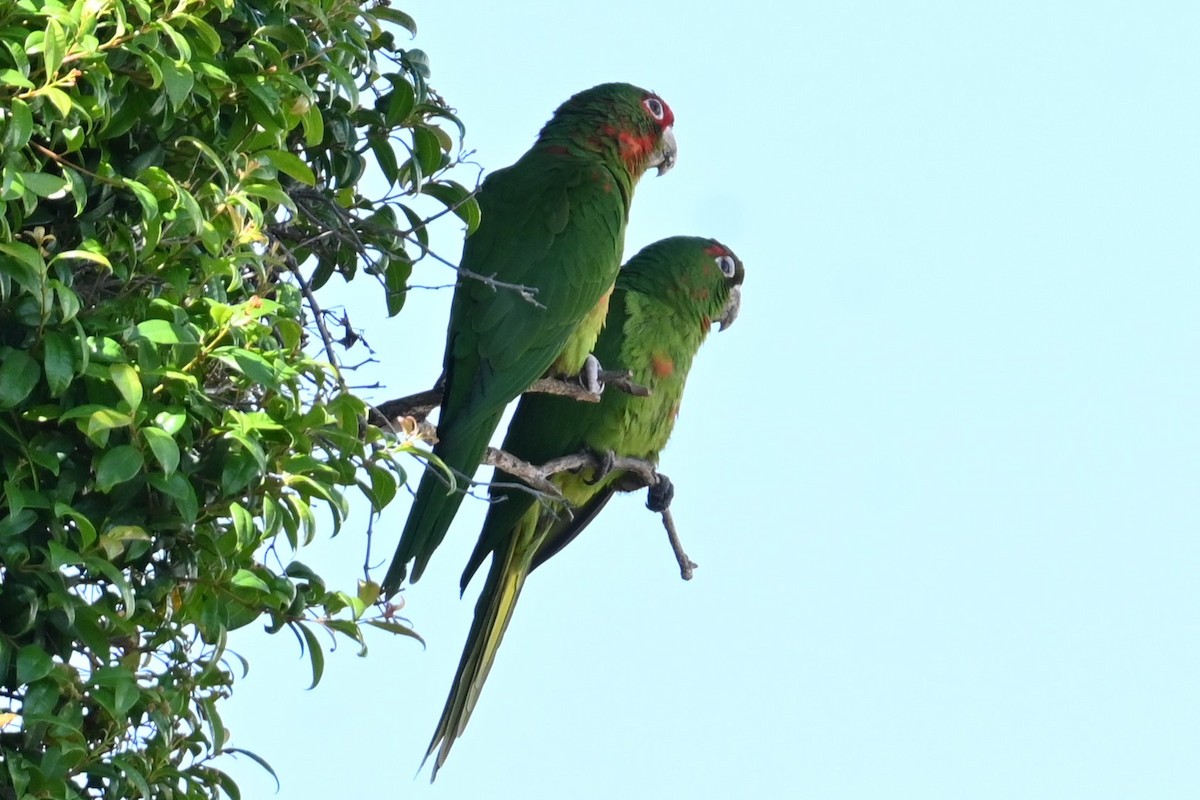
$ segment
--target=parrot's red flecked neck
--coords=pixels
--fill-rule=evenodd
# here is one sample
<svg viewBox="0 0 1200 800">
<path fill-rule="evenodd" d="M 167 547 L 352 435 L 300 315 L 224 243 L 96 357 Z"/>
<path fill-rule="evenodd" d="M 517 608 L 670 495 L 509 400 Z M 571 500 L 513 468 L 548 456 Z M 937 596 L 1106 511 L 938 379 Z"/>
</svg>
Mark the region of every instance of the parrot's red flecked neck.
<svg viewBox="0 0 1200 800">
<path fill-rule="evenodd" d="M 639 134 L 628 131 L 621 131 L 618 135 L 621 159 L 632 174 L 636 175 L 643 171 L 650 156 L 654 151 L 657 145 L 654 135 L 648 134 Z"/>
</svg>

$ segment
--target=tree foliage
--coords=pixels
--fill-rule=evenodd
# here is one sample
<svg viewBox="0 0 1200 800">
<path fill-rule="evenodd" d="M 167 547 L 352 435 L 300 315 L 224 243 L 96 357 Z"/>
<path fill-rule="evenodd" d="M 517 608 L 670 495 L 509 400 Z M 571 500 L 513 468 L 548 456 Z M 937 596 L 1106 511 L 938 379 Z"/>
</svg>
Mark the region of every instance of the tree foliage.
<svg viewBox="0 0 1200 800">
<path fill-rule="evenodd" d="M 334 275 L 377 280 L 390 314 L 400 310 L 411 266 L 428 252 L 429 238 L 419 195 L 428 195 L 473 227 L 479 213 L 468 190 L 445 175 L 460 163 L 461 124 L 429 86 L 425 54 L 398 46 L 395 33 L 416 30 L 410 17 L 386 5 L 343 0 L 19 0 L 0 4 L 0 654 L 0 797 L 237 797 L 237 788 L 212 760 L 231 751 L 217 706 L 233 686 L 226 633 L 263 617 L 272 631 L 290 627 L 308 649 L 319 681 L 322 628 L 362 643 L 364 624 L 412 635 L 389 607 L 373 610 L 379 588 L 366 580 L 353 592 L 337 591 L 292 556 L 328 518 L 336 531 L 348 513 L 348 490 L 361 490 L 376 512 L 392 499 L 403 476 L 395 457 L 413 444 L 366 424 L 366 404 L 346 388 L 315 292 Z M 368 198 L 360 181 L 372 164 L 382 176 L 382 196 Z"/>
</svg>

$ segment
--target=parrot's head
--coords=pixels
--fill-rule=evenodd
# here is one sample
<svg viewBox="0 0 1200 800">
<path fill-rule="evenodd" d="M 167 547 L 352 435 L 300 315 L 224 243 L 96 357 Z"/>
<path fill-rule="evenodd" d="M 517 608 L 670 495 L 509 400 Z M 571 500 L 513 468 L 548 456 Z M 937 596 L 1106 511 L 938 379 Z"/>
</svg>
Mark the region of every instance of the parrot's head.
<svg viewBox="0 0 1200 800">
<path fill-rule="evenodd" d="M 666 303 L 686 319 L 695 321 L 706 334 L 715 321 L 721 331 L 734 322 L 740 307 L 740 291 L 744 276 L 744 266 L 734 252 L 714 238 L 679 236 L 661 240 L 645 248 L 626 264 L 618 278 L 618 283 L 655 297 Z"/>
<path fill-rule="evenodd" d="M 668 171 L 676 162 L 677 148 L 673 131 L 674 115 L 667 103 L 655 93 L 627 83 L 605 83 L 580 92 L 562 104 L 540 134 L 539 141 L 551 146 L 564 146 L 571 152 L 584 151 L 618 163 L 624 167 L 635 181 L 648 169 L 655 168 L 660 175 Z"/>
</svg>

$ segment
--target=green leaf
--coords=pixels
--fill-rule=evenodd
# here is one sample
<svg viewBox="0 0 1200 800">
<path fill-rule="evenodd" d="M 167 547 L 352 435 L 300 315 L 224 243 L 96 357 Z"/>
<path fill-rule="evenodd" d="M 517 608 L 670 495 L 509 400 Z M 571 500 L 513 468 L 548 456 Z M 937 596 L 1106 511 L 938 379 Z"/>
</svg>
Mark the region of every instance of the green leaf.
<svg viewBox="0 0 1200 800">
<path fill-rule="evenodd" d="M 53 87 L 46 87 L 38 90 L 38 95 L 46 97 L 64 119 L 69 116 L 73 106 L 73 102 L 68 94 L 60 89 Z"/>
<path fill-rule="evenodd" d="M 114 384 L 130 408 L 131 412 L 136 411 L 143 399 L 143 388 L 137 371 L 132 365 L 125 363 L 116 363 L 109 366 L 108 371 Z"/>
<path fill-rule="evenodd" d="M 0 410 L 13 408 L 26 399 L 41 378 L 41 367 L 26 351 L 6 348 L 6 352 L 0 349 L 0 401 Z"/>
<path fill-rule="evenodd" d="M 56 503 L 53 510 L 56 517 L 61 519 L 65 517 L 75 523 L 76 529 L 80 534 L 81 540 L 81 549 L 90 548 L 97 538 L 95 527 L 87 516 L 62 503 Z"/>
<path fill-rule="evenodd" d="M 157 414 L 154 419 L 154 423 L 169 435 L 173 436 L 179 433 L 183 428 L 187 420 L 187 415 L 182 411 L 174 409 L 168 409 Z"/>
<path fill-rule="evenodd" d="M 152 319 L 138 323 L 135 327 L 136 335 L 157 344 L 178 344 L 187 341 L 182 335 L 179 327 L 166 320 Z"/>
<path fill-rule="evenodd" d="M 86 435 L 99 443 L 107 441 L 107 432 L 113 429 L 127 426 L 131 424 L 132 420 L 131 416 L 103 407 L 89 414 L 86 425 Z M 62 419 L 66 420 L 76 409 L 63 414 Z"/>
<path fill-rule="evenodd" d="M 138 796 L 147 798 L 155 796 L 155 792 L 151 790 L 150 786 L 142 772 L 138 767 L 141 762 L 133 757 L 126 755 L 117 755 L 112 758 L 112 765 L 118 768 L 123 779 L 131 783 L 138 792 Z M 122 684 L 114 690 L 115 694 L 114 703 L 118 711 L 128 696 L 127 684 Z M 134 685 L 132 689 L 135 694 L 133 700 L 136 701 L 137 689 Z M 129 710 L 127 708 L 120 712 L 124 713 Z M 132 701 L 128 705 L 132 707 Z"/>
<path fill-rule="evenodd" d="M 155 458 L 160 465 L 164 474 L 169 476 L 177 470 L 180 460 L 180 454 L 179 447 L 171 436 L 162 429 L 155 427 L 145 427 L 139 430 Z"/>
<path fill-rule="evenodd" d="M 239 546 L 243 548 L 252 547 L 258 540 L 257 531 L 253 518 L 249 511 L 239 503 L 231 503 L 230 509 Z"/>
<path fill-rule="evenodd" d="M 389 185 L 395 185 L 400 179 L 400 170 L 391 141 L 383 135 L 369 137 L 368 142 L 377 163 L 384 176 L 388 181 Z"/>
<path fill-rule="evenodd" d="M 304 131 L 305 145 L 310 148 L 319 146 L 324 138 L 324 119 L 321 108 L 314 102 L 304 114 L 302 123 Z"/>
<path fill-rule="evenodd" d="M 34 89 L 35 85 L 24 75 L 19 71 L 9 68 L 0 70 L 0 85 L 11 86 L 19 89 L 28 90 Z M 14 103 L 19 102 L 24 103 L 20 100 L 13 100 Z"/>
<path fill-rule="evenodd" d="M 28 105 L 24 100 L 13 98 L 8 101 L 10 105 L 11 119 L 3 142 L 8 150 L 15 151 L 24 147 L 30 139 L 33 129 L 33 117 Z M 4 83 L 3 73 L 0 73 L 0 83 Z M 24 81 L 29 84 L 26 88 L 34 88 L 30 82 Z"/>
<path fill-rule="evenodd" d="M 430 195 L 441 202 L 467 224 L 467 236 L 477 229 L 481 219 L 481 213 L 474 193 L 455 181 L 444 180 L 436 182 L 427 182 L 421 186 L 421 192 Z"/>
<path fill-rule="evenodd" d="M 164 57 L 159 63 L 163 78 L 164 87 L 173 108 L 179 109 L 192 93 L 195 78 L 190 66 L 185 62 L 177 62 Z"/>
<path fill-rule="evenodd" d="M 271 775 L 276 784 L 275 790 L 277 794 L 281 787 L 277 774 L 266 760 L 254 753 L 244 749 L 235 747 L 228 747 L 220 750 L 220 754 L 233 754 L 246 756 Z"/>
<path fill-rule="evenodd" d="M 215 53 L 221 48 L 221 38 L 214 28 L 202 19 L 187 13 L 175 13 L 174 17 L 185 22 L 193 27 L 204 45 L 208 53 Z"/>
<path fill-rule="evenodd" d="M 268 150 L 255 154 L 255 158 L 265 159 L 274 167 L 294 179 L 309 186 L 314 186 L 316 182 L 316 177 L 311 168 L 299 157 L 292 153 L 279 150 Z"/>
<path fill-rule="evenodd" d="M 47 266 L 40 253 L 36 248 L 21 242 L 0 242 L 0 253 L 9 256 L 9 258 L 0 258 L 0 273 L 9 274 L 28 291 L 32 294 L 39 294 L 44 283 Z"/>
<path fill-rule="evenodd" d="M 98 489 L 103 492 L 107 492 L 117 485 L 130 480 L 136 476 L 144 467 L 144 460 L 140 451 L 132 445 L 120 445 L 105 452 L 96 465 L 96 484 Z"/>
<path fill-rule="evenodd" d="M 370 489 L 369 496 L 372 503 L 372 508 L 377 512 L 387 506 L 395 497 L 398 487 L 398 482 L 394 474 L 386 468 L 378 465 L 367 463 L 366 470 L 370 479 Z"/>
<path fill-rule="evenodd" d="M 298 629 L 305 641 L 312 668 L 313 679 L 309 689 L 316 688 L 323 674 L 324 664 L 324 655 L 316 636 L 310 628 L 303 623 L 292 623 L 293 629 Z"/>
<path fill-rule="evenodd" d="M 245 194 L 262 198 L 285 207 L 294 212 L 296 208 L 292 199 L 276 184 L 256 183 L 242 185 L 242 190 Z"/>
<path fill-rule="evenodd" d="M 148 532 L 140 526 L 132 525 L 119 525 L 106 530 L 99 538 L 99 543 L 110 560 L 116 559 L 125 551 L 129 542 L 150 542 L 151 538 Z"/>
<path fill-rule="evenodd" d="M 365 623 L 373 627 L 395 634 L 413 638 L 420 642 L 423 646 L 426 644 L 424 639 L 411 628 L 405 625 L 390 620 L 382 619 L 376 620 L 366 620 Z"/>
<path fill-rule="evenodd" d="M 48 331 L 44 336 L 44 370 L 52 398 L 61 395 L 69 386 L 75 376 L 75 345 L 66 335 L 59 331 Z"/>
<path fill-rule="evenodd" d="M 220 361 L 248 377 L 252 381 L 265 387 L 279 388 L 279 381 L 272 364 L 261 355 L 252 351 L 241 348 L 230 348 L 226 352 L 216 354 Z"/>
<path fill-rule="evenodd" d="M 62 27 L 56 19 L 50 18 L 43 42 L 43 56 L 46 74 L 46 84 L 54 82 L 55 76 L 62 64 L 66 45 L 66 36 Z"/>
<path fill-rule="evenodd" d="M 240 587 L 253 589 L 265 593 L 270 593 L 270 586 L 251 570 L 241 568 L 236 572 L 231 580 L 232 585 Z"/>
<path fill-rule="evenodd" d="M 412 112 L 416 102 L 415 92 L 411 84 L 401 76 L 388 76 L 392 86 L 392 90 L 387 97 L 387 103 L 384 113 L 385 126 L 394 127 L 407 119 Z"/>
<path fill-rule="evenodd" d="M 29 509 L 24 509 L 19 512 L 0 517 L 0 539 L 9 539 L 22 533 L 34 524 L 38 518 L 37 513 Z"/>
<path fill-rule="evenodd" d="M 53 264 L 61 260 L 68 260 L 73 259 L 86 261 L 100 265 L 112 272 L 112 265 L 108 258 L 103 254 L 85 250 L 76 249 L 61 252 L 57 254 L 51 259 L 50 263 Z"/>
<path fill-rule="evenodd" d="M 373 605 L 378 599 L 381 593 L 381 586 L 373 581 L 368 581 L 360 580 L 358 584 L 357 598 L 366 606 Z"/>
<path fill-rule="evenodd" d="M 204 157 L 220 174 L 226 184 L 230 183 L 230 177 L 225 165 L 225 160 L 208 144 L 193 136 L 181 136 L 177 141 L 178 144 L 189 144 L 196 148 Z"/>
<path fill-rule="evenodd" d="M 192 484 L 179 471 L 169 476 L 154 474 L 150 475 L 148 480 L 151 486 L 174 500 L 175 505 L 184 521 L 189 524 L 195 524 L 199 510 L 199 502 Z"/>
<path fill-rule="evenodd" d="M 399 25 L 409 31 L 412 35 L 416 35 L 417 31 L 416 24 L 412 17 L 405 13 L 396 9 L 384 6 L 380 6 L 371 10 L 371 13 L 378 18 Z"/>
<path fill-rule="evenodd" d="M 138 181 L 126 178 L 122 182 L 125 187 L 132 191 L 139 203 L 142 207 L 144 220 L 149 220 L 156 219 L 159 214 L 159 208 L 157 200 L 148 187 Z"/>
<path fill-rule="evenodd" d="M 395 316 L 403 307 L 407 294 L 407 281 L 412 271 L 412 263 L 405 259 L 393 258 L 389 262 L 384 274 L 384 281 L 386 292 L 385 298 L 388 316 Z"/>
<path fill-rule="evenodd" d="M 25 187 L 39 197 L 50 198 L 56 195 L 65 194 L 68 187 L 67 179 L 45 173 L 22 172 L 21 177 Z"/>
<path fill-rule="evenodd" d="M 29 684 L 46 676 L 54 669 L 54 663 L 50 655 L 46 653 L 44 648 L 37 645 L 25 645 L 19 652 L 17 660 L 17 682 L 23 684 Z"/>
</svg>

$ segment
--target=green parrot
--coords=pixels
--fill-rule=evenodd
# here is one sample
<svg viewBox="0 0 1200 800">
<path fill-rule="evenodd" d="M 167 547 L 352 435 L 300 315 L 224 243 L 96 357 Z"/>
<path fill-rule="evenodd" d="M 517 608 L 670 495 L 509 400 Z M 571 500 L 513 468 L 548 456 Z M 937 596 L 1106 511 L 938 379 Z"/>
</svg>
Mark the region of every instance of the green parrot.
<svg viewBox="0 0 1200 800">
<path fill-rule="evenodd" d="M 482 222 L 465 243 L 460 267 L 466 272 L 535 290 L 536 306 L 516 290 L 494 287 L 479 279 L 460 278 L 453 298 L 443 362 L 444 392 L 433 455 L 456 474 L 471 479 L 508 403 L 547 373 L 574 375 L 588 366 L 593 377 L 598 364 L 588 358 L 604 320 L 607 299 L 619 268 L 625 229 L 635 186 L 644 171 L 654 167 L 660 175 L 672 167 L 676 157 L 672 110 L 658 95 L 626 83 L 608 83 L 580 92 L 562 104 L 542 129 L 535 144 L 514 165 L 489 174 L 478 194 Z M 382 585 L 387 595 L 395 592 L 406 577 L 408 561 L 415 560 L 410 580 L 416 582 L 444 537 L 463 499 L 462 491 L 452 492 L 436 468 L 426 467 L 394 557 Z"/>
<path fill-rule="evenodd" d="M 723 329 L 732 323 L 739 307 L 744 268 L 734 253 L 716 240 L 697 237 L 672 237 L 643 248 L 619 273 L 595 354 L 607 368 L 631 370 L 633 381 L 651 389 L 650 397 L 638 397 L 609 388 L 597 405 L 542 393 L 522 396 L 504 442 L 503 449 L 534 465 L 583 450 L 656 461 L 671 434 L 692 360 L 715 321 Z M 492 501 L 477 545 L 462 576 L 463 590 L 488 555 L 493 556 L 455 679 L 425 759 L 439 749 L 432 775 L 443 765 L 456 738 L 462 734 L 485 681 L 527 575 L 580 533 L 619 489 L 624 471 L 587 469 L 560 473 L 550 479 L 566 498 L 569 510 L 536 499 L 517 477 L 496 469 L 491 490 Z M 651 499 L 663 508 L 670 496 L 655 498 L 652 486 Z"/>
</svg>

